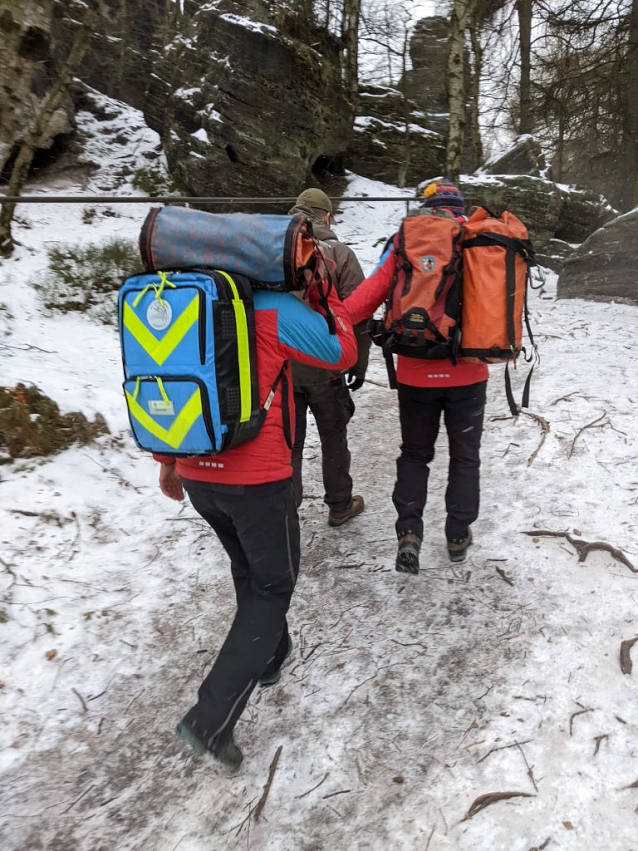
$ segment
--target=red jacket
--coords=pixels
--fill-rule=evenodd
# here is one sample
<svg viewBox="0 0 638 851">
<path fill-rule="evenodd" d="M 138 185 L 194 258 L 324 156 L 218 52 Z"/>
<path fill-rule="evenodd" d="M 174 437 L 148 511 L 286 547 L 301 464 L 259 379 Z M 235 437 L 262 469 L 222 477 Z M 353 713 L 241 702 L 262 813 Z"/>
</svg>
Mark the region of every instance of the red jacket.
<svg viewBox="0 0 638 851">
<path fill-rule="evenodd" d="M 335 320 L 336 334 L 331 334 L 320 307 L 316 311 L 289 293 L 254 291 L 256 343 L 260 398 L 262 407 L 284 363 L 286 366 L 284 380 L 280 381 L 270 408 L 258 436 L 253 440 L 215 456 L 175 458 L 154 454 L 156 461 L 177 464 L 177 471 L 182 478 L 226 484 L 250 485 L 282 480 L 292 476 L 291 451 L 285 439 L 282 401 L 286 387 L 288 396 L 288 421 L 294 441 L 294 404 L 293 389 L 289 358 L 315 366 L 339 370 L 349 369 L 357 361 L 357 345 L 349 316 L 333 289 L 329 296 L 329 303 Z"/>
<path fill-rule="evenodd" d="M 471 363 L 459 360 L 454 364 L 451 359 L 437 360 L 416 359 L 398 355 L 396 370 L 398 383 L 419 387 L 448 387 L 469 385 L 487 380 L 489 376 L 489 369 L 485 363 Z M 395 267 L 395 257 L 393 248 L 388 251 L 381 264 L 370 277 L 363 281 L 357 288 L 344 302 L 353 324 L 357 324 L 373 315 L 375 311 L 387 298 Z"/>
</svg>

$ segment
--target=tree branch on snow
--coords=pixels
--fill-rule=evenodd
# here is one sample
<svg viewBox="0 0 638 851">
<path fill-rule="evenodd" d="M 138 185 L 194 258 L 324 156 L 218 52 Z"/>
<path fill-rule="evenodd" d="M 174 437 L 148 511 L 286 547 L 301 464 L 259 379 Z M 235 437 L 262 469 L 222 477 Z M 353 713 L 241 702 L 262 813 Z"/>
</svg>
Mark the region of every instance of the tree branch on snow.
<svg viewBox="0 0 638 851">
<path fill-rule="evenodd" d="M 543 445 L 547 435 L 550 433 L 550 426 L 549 422 L 539 415 L 526 411 L 520 411 L 525 415 L 531 418 L 541 426 L 542 432 L 541 439 L 536 449 L 528 459 L 527 464 L 530 466 L 538 454 Z"/>
<path fill-rule="evenodd" d="M 608 418 L 605 422 L 601 422 L 608 415 L 605 411 L 600 417 L 588 424 L 582 427 L 578 432 L 574 438 L 572 442 L 568 456 L 568 458 L 571 458 L 574 451 L 575 445 L 578 438 L 586 429 L 591 428 L 599 427 L 603 427 L 610 424 Z"/>
<path fill-rule="evenodd" d="M 493 748 L 488 751 L 485 755 L 478 760 L 478 763 L 485 761 L 490 755 L 498 751 L 516 747 L 520 747 L 521 744 L 525 744 L 532 740 L 526 740 L 520 743 L 516 741 L 511 744 Z"/>
<path fill-rule="evenodd" d="M 297 800 L 302 798 L 306 796 L 321 786 L 329 776 L 331 772 L 327 771 L 322 779 L 314 786 L 310 789 L 295 798 Z"/>
<path fill-rule="evenodd" d="M 602 735 L 594 737 L 594 739 L 596 743 L 594 751 L 594 757 L 598 754 L 600 747 L 601 742 L 604 740 L 609 738 L 608 734 L 602 734 Z"/>
<path fill-rule="evenodd" d="M 279 758 L 283 747 L 281 744 L 277 749 L 269 769 L 269 774 L 261 797 L 256 807 L 255 806 L 254 817 L 255 821 L 258 821 L 267 799 L 273 780 L 277 767 Z"/>
<path fill-rule="evenodd" d="M 638 641 L 638 636 L 632 639 L 623 641 L 620 648 L 620 666 L 623 674 L 631 674 L 633 665 L 631 660 L 630 651 L 634 644 Z"/>
<path fill-rule="evenodd" d="M 518 792 L 514 791 L 512 792 L 499 792 L 487 793 L 476 798 L 461 821 L 465 821 L 470 819 L 477 813 L 486 807 L 501 800 L 505 800 L 517 797 L 536 797 L 530 793 Z"/>
<path fill-rule="evenodd" d="M 591 542 L 576 539 L 566 532 L 557 532 L 545 530 L 530 530 L 522 533 L 532 537 L 563 537 L 572 545 L 577 552 L 579 562 L 584 562 L 590 552 L 598 550 L 609 552 L 615 560 L 623 564 L 627 567 L 634 573 L 638 573 L 638 569 L 629 560 L 622 551 L 607 543 L 599 541 Z"/>
<path fill-rule="evenodd" d="M 590 708 L 586 708 L 573 713 L 570 717 L 569 732 L 571 738 L 573 731 L 573 722 L 575 717 L 592 712 L 594 710 Z"/>
<path fill-rule="evenodd" d="M 504 581 L 511 586 L 513 586 L 514 582 L 509 578 L 501 568 L 497 567 L 495 567 L 495 569 L 498 574 L 503 580 Z"/>
</svg>

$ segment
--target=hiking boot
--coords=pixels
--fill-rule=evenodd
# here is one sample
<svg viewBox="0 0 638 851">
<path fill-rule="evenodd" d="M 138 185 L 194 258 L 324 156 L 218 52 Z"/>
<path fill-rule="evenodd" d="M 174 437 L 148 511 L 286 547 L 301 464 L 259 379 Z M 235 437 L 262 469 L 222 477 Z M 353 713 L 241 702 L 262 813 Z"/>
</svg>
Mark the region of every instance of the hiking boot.
<svg viewBox="0 0 638 851">
<path fill-rule="evenodd" d="M 335 527 L 340 526 L 359 514 L 364 510 L 364 502 L 363 497 L 359 495 L 352 496 L 352 498 L 348 507 L 341 511 L 336 511 L 330 510 L 329 515 L 328 522 L 331 527 Z"/>
<path fill-rule="evenodd" d="M 466 559 L 467 550 L 472 542 L 472 532 L 469 528 L 465 537 L 452 539 L 447 542 L 448 553 L 450 561 L 456 563 L 462 562 Z"/>
<path fill-rule="evenodd" d="M 234 771 L 238 770 L 243 760 L 243 754 L 239 747 L 234 742 L 232 738 L 217 750 L 212 752 L 215 759 L 229 768 Z"/>
<path fill-rule="evenodd" d="M 419 573 L 419 555 L 421 540 L 418 536 L 412 533 L 407 533 L 399 538 L 399 545 L 396 559 L 395 568 L 397 572 L 415 575 Z"/>
<path fill-rule="evenodd" d="M 200 737 L 199 733 L 196 729 L 196 725 L 183 719 L 176 727 L 176 731 L 193 749 L 199 755 L 210 752 L 217 761 L 225 765 L 235 771 L 239 768 L 243 759 L 243 754 L 232 738 L 223 745 L 215 749 L 209 747 L 210 739 L 206 741 L 206 731 L 201 731 L 203 737 Z"/>
<path fill-rule="evenodd" d="M 272 675 L 258 679 L 258 685 L 262 687 L 269 687 L 275 685 L 280 681 L 283 664 L 290 655 L 293 648 L 293 643 L 289 635 L 288 640 L 288 648 L 281 665 Z"/>
</svg>

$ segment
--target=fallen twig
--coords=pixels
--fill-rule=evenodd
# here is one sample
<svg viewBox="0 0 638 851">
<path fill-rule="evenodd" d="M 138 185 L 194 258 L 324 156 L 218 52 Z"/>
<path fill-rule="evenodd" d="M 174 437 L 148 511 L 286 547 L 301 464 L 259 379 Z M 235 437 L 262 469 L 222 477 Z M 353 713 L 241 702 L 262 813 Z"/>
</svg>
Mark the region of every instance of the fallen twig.
<svg viewBox="0 0 638 851">
<path fill-rule="evenodd" d="M 487 759 L 492 753 L 503 750 L 515 747 L 520 747 L 521 744 L 525 744 L 532 740 L 526 740 L 521 743 L 517 742 L 513 742 L 512 744 L 502 746 L 490 749 L 482 758 L 477 761 L 480 763 Z"/>
<path fill-rule="evenodd" d="M 598 754 L 602 740 L 607 739 L 609 738 L 608 734 L 604 734 L 599 736 L 594 737 L 595 742 L 596 742 L 594 753 L 593 755 L 595 756 Z"/>
<path fill-rule="evenodd" d="M 496 566 L 495 570 L 504 581 L 511 586 L 515 585 L 514 584 L 513 581 L 509 578 L 501 568 L 497 567 Z"/>
<path fill-rule="evenodd" d="M 594 709 L 589 708 L 587 709 L 582 709 L 574 713 L 570 716 L 569 735 L 572 736 L 573 730 L 573 722 L 575 717 L 592 712 Z"/>
<path fill-rule="evenodd" d="M 345 794 L 351 792 L 350 788 L 344 790 L 340 790 L 323 796 L 324 800 L 341 794 Z"/>
<path fill-rule="evenodd" d="M 542 431 L 541 439 L 536 449 L 529 458 L 527 462 L 528 466 L 533 462 L 543 445 L 547 435 L 550 433 L 550 426 L 549 422 L 540 416 L 530 412 L 521 410 L 521 412 L 535 421 L 540 424 Z"/>
<path fill-rule="evenodd" d="M 638 641 L 638 636 L 632 639 L 623 641 L 620 648 L 620 666 L 623 674 L 631 674 L 633 665 L 630 655 L 630 651 L 634 644 Z"/>
<path fill-rule="evenodd" d="M 523 534 L 533 537 L 563 537 L 577 550 L 579 562 L 584 562 L 590 552 L 598 550 L 609 552 L 615 560 L 623 564 L 627 567 L 634 573 L 638 573 L 638 568 L 635 568 L 622 551 L 607 543 L 599 541 L 593 542 L 589 542 L 577 539 L 566 532 L 557 532 L 545 530 L 523 531 Z"/>
<path fill-rule="evenodd" d="M 243 828 L 246 824 L 250 822 L 250 819 L 255 809 L 252 806 L 252 802 L 249 802 L 248 807 L 248 814 L 243 820 L 237 827 L 233 826 L 232 830 L 236 830 L 235 836 L 238 836 L 241 832 Z"/>
<path fill-rule="evenodd" d="M 94 784 L 91 784 L 80 796 L 73 801 L 71 803 L 66 809 L 62 811 L 62 815 L 63 815 L 70 811 L 72 807 L 80 801 L 84 797 L 90 792 Z"/>
<path fill-rule="evenodd" d="M 270 765 L 268 778 L 261 797 L 255 808 L 254 815 L 255 821 L 258 821 L 267 799 L 272 783 L 282 749 L 282 744 L 277 749 L 274 757 Z"/>
<path fill-rule="evenodd" d="M 574 438 L 572 442 L 568 456 L 568 458 L 571 458 L 575 447 L 576 442 L 578 438 L 583 432 L 589 428 L 602 427 L 610 424 L 608 419 L 607 422 L 600 422 L 608 415 L 605 411 L 600 417 L 588 424 L 582 427 L 578 432 Z"/>
<path fill-rule="evenodd" d="M 87 707 L 85 702 L 83 698 L 79 692 L 73 687 L 72 688 L 73 693 L 78 697 L 78 698 L 81 703 L 84 712 L 87 712 Z"/>
<path fill-rule="evenodd" d="M 327 771 L 321 781 L 310 789 L 295 798 L 297 800 L 302 798 L 306 796 L 321 786 L 329 776 L 331 772 Z"/>
<path fill-rule="evenodd" d="M 499 801 L 510 799 L 516 797 L 536 797 L 530 793 L 517 792 L 500 792 L 488 793 L 477 797 L 468 810 L 462 821 L 468 820 L 481 810 L 490 805 Z"/>
<path fill-rule="evenodd" d="M 527 774 L 534 787 L 535 791 L 538 792 L 538 788 L 535 780 L 533 774 L 532 768 L 529 764 L 526 757 L 521 745 L 527 743 L 525 742 L 521 743 L 516 743 L 519 750 L 522 756 L 528 770 Z"/>
</svg>

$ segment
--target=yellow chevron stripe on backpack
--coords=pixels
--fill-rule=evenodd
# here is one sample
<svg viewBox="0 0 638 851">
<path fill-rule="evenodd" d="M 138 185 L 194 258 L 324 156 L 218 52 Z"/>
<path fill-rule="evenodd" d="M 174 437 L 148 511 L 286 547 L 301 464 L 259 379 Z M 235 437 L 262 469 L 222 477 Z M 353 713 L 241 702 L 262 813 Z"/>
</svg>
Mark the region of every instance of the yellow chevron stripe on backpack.
<svg viewBox="0 0 638 851">
<path fill-rule="evenodd" d="M 249 279 L 222 271 L 205 270 L 200 272 L 169 273 L 163 272 L 136 275 L 126 280 L 119 292 L 119 328 L 125 378 L 124 389 L 133 437 L 141 448 L 158 453 L 176 455 L 207 455 L 216 454 L 255 438 L 266 414 L 260 409 L 256 359 L 254 308 L 251 285 Z"/>
</svg>

